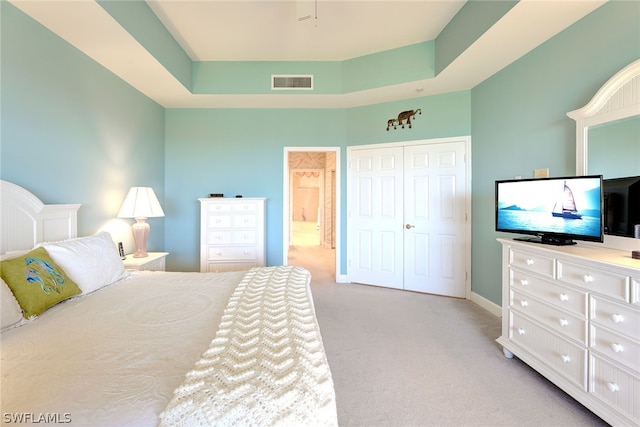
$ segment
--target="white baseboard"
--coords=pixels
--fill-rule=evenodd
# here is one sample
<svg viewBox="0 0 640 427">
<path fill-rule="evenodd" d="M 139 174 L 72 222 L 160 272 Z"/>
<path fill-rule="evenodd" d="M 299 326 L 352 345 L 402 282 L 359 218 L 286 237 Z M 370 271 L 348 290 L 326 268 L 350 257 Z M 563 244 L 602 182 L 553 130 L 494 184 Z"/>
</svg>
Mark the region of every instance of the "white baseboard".
<svg viewBox="0 0 640 427">
<path fill-rule="evenodd" d="M 336 282 L 339 283 L 350 283 L 347 279 L 347 275 L 345 274 L 341 274 L 336 277 Z"/>
<path fill-rule="evenodd" d="M 502 310 L 500 306 L 490 301 L 476 293 L 472 292 L 471 293 L 470 301 L 478 305 L 497 317 L 502 317 Z"/>
</svg>

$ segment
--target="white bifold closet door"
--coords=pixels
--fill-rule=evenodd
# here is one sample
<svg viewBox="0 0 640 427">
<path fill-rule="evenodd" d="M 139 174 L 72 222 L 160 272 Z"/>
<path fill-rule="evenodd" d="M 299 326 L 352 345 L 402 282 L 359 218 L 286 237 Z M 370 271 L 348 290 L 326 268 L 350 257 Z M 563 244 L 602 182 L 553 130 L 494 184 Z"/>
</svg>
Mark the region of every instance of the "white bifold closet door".
<svg viewBox="0 0 640 427">
<path fill-rule="evenodd" d="M 349 244 L 348 274 L 350 281 L 355 282 L 457 297 L 465 297 L 465 249 L 466 193 L 465 142 L 448 142 L 375 148 L 353 149 L 351 153 L 350 171 Z"/>
</svg>

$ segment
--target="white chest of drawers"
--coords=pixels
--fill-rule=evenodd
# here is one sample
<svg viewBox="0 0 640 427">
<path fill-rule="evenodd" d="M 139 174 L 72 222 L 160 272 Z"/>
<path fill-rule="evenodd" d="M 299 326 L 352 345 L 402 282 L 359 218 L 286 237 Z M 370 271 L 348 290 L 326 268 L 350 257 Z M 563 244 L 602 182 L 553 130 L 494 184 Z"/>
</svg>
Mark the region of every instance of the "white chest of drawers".
<svg viewBox="0 0 640 427">
<path fill-rule="evenodd" d="M 515 355 L 550 380 L 607 422 L 615 426 L 640 426 L 640 261 L 631 258 L 630 253 L 588 246 L 557 247 L 502 239 L 497 239 L 502 245 L 502 335 L 498 340 L 508 358 Z"/>
<path fill-rule="evenodd" d="M 232 199 L 218 198 L 203 198 L 199 200 L 201 204 L 201 231 L 200 254 L 200 272 L 212 272 L 242 270 L 265 265 L 265 198 L 236 198 Z"/>
</svg>

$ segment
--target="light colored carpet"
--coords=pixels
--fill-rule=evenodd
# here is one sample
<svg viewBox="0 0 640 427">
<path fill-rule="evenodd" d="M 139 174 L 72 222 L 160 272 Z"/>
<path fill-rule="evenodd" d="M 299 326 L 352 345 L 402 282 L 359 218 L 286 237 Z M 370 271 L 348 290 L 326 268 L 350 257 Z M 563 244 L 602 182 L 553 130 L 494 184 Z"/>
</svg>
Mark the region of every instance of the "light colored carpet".
<svg viewBox="0 0 640 427">
<path fill-rule="evenodd" d="M 317 315 L 335 385 L 339 422 L 342 427 L 353 426 L 598 426 L 607 424 L 518 359 L 506 359 L 495 340 L 500 334 L 501 320 L 469 301 L 362 285 L 336 283 L 334 278 L 333 251 L 319 247 L 293 247 L 290 251 L 289 265 L 302 265 L 312 272 L 312 287 Z"/>
</svg>

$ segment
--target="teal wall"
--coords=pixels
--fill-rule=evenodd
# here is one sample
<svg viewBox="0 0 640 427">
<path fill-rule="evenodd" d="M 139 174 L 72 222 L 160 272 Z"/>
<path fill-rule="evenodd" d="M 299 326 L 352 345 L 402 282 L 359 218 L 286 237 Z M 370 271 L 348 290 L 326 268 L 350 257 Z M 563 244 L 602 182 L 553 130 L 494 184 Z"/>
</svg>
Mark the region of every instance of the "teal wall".
<svg viewBox="0 0 640 427">
<path fill-rule="evenodd" d="M 166 260 L 169 268 L 175 270 L 199 270 L 199 198 L 211 193 L 222 193 L 226 196 L 267 197 L 267 264 L 272 265 L 283 264 L 283 179 L 285 147 L 341 147 L 342 205 L 342 224 L 346 227 L 346 146 L 470 134 L 470 91 L 465 91 L 430 97 L 345 110 L 335 109 L 166 109 L 166 160 L 165 249 L 173 254 Z M 413 129 L 401 129 L 386 131 L 386 121 L 403 110 L 421 108 L 426 113 L 416 116 Z M 341 271 L 346 274 L 346 250 L 342 250 Z M 342 243 L 346 244 L 346 233 L 342 234 Z"/>
<path fill-rule="evenodd" d="M 500 235 L 494 232 L 494 180 L 518 177 L 532 177 L 535 168 L 550 168 L 550 176 L 575 175 L 575 122 L 566 116 L 567 112 L 583 107 L 603 84 L 616 72 L 640 57 L 640 2 L 613 1 L 606 4 L 489 79 L 472 89 L 473 184 L 472 263 L 472 287 L 474 291 L 497 304 L 501 302 L 500 246 L 495 240 Z"/>
<path fill-rule="evenodd" d="M 473 291 L 500 305 L 500 255 L 493 223 L 493 182 L 497 179 L 532 175 L 534 168 L 549 167 L 553 176 L 575 173 L 575 126 L 565 113 L 583 106 L 610 76 L 640 56 L 640 2 L 610 2 L 471 90 L 348 109 L 163 109 L 9 4 L 1 1 L 2 49 L 0 177 L 29 188 L 46 203 L 82 202 L 79 234 L 91 234 L 115 216 L 129 185 L 150 185 L 157 191 L 167 217 L 149 220 L 153 228 L 149 249 L 171 251 L 167 267 L 174 270 L 198 270 L 199 213 L 197 199 L 212 192 L 268 197 L 267 260 L 270 265 L 282 263 L 282 182 L 284 147 L 341 146 L 343 223 L 346 227 L 346 146 L 453 136 L 472 135 L 473 217 Z M 386 131 L 386 122 L 402 110 L 422 108 L 413 129 Z M 339 75 L 348 84 L 344 70 L 330 69 L 331 75 Z M 173 70 L 188 82 L 182 66 Z M 347 238 L 343 227 L 343 245 Z"/>
<path fill-rule="evenodd" d="M 166 240 L 166 250 L 172 253 L 166 262 L 169 268 L 175 270 L 199 270 L 199 230 L 200 222 L 198 198 L 205 197 L 210 193 L 222 193 L 226 196 L 267 197 L 267 264 L 272 265 L 282 264 L 283 164 L 285 146 L 345 146 L 345 114 L 339 110 L 250 109 L 166 109 L 166 189 L 167 198 L 165 206 Z"/>
<path fill-rule="evenodd" d="M 78 230 L 80 235 L 93 234 L 114 218 L 130 186 L 153 186 L 162 204 L 164 193 L 164 109 L 8 3 L 1 1 L 1 90 L 0 177 L 29 189 L 45 203 L 80 203 Z M 162 218 L 149 218 L 153 230 L 148 246 L 150 250 L 164 248 L 164 227 Z"/>
</svg>

